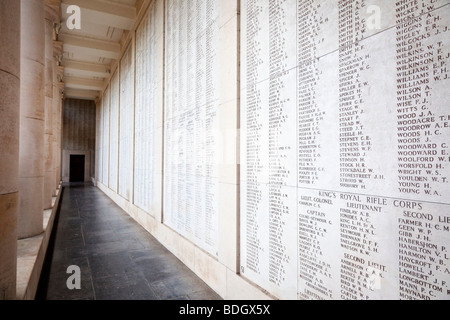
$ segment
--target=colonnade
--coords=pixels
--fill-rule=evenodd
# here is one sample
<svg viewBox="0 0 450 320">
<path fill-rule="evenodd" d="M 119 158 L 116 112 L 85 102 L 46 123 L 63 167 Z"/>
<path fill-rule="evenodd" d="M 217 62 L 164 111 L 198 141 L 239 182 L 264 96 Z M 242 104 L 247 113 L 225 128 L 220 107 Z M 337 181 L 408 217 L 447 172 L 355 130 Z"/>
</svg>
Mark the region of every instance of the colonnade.
<svg viewBox="0 0 450 320">
<path fill-rule="evenodd" d="M 37 236 L 43 232 L 43 222 L 44 210 L 52 208 L 55 204 L 53 200 L 61 180 L 61 139 L 62 93 L 60 89 L 61 69 L 58 65 L 59 58 L 62 53 L 61 45 L 57 40 L 57 27 L 61 20 L 58 2 L 46 0 L 1 0 L 0 5 L 0 88 L 0 148 L 2 152 L 0 162 L 0 299 L 16 299 L 17 267 L 17 239 L 24 239 Z"/>
</svg>

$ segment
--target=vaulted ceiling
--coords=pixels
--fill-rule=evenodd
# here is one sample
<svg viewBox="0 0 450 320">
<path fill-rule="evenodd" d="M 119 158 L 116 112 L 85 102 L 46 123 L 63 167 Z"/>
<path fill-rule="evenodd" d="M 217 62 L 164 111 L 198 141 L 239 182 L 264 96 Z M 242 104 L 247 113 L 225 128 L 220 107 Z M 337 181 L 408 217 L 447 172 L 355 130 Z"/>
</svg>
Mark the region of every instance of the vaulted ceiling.
<svg viewBox="0 0 450 320">
<path fill-rule="evenodd" d="M 64 68 L 64 94 L 65 98 L 94 99 L 99 96 L 99 92 L 103 89 L 105 81 L 110 75 L 112 66 L 120 56 L 121 44 L 133 28 L 139 10 L 147 0 L 61 0 L 61 27 L 57 38 L 63 45 L 63 52 L 61 64 Z M 69 5 L 77 5 L 81 10 L 81 29 L 69 29 L 66 22 L 73 15 L 73 11 L 68 10 Z"/>
</svg>

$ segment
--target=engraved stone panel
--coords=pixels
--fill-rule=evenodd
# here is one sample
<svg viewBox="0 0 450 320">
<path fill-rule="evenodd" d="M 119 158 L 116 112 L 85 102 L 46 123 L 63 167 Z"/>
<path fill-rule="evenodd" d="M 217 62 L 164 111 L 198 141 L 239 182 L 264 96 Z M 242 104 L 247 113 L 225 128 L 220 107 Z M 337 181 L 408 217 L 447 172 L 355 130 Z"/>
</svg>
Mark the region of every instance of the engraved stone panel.
<svg viewBox="0 0 450 320">
<path fill-rule="evenodd" d="M 102 140 L 103 146 L 102 150 L 103 164 L 102 180 L 103 184 L 108 185 L 109 171 L 109 143 L 110 137 L 109 139 L 110 131 L 110 119 L 109 115 L 110 107 L 109 86 L 105 91 L 102 102 L 103 104 L 102 109 L 103 107 L 103 135 Z"/>
<path fill-rule="evenodd" d="M 446 1 L 417 0 L 385 1 L 276 1 L 242 0 L 241 8 L 241 274 L 282 299 L 449 299 L 450 270 L 449 266 L 450 212 L 449 103 L 445 96 L 448 86 L 450 2 Z"/>
<path fill-rule="evenodd" d="M 133 124 L 134 120 L 133 115 L 133 104 L 134 100 L 133 83 L 134 75 L 132 67 L 132 49 L 130 45 L 122 57 L 120 64 L 120 102 L 119 111 L 120 115 L 119 134 L 119 194 L 128 200 L 130 199 L 132 168 L 133 136 Z"/>
<path fill-rule="evenodd" d="M 97 139 L 96 144 L 97 142 L 96 153 L 96 179 L 104 184 L 103 175 L 103 159 L 104 155 L 103 148 L 104 139 L 103 122 L 104 121 L 103 116 L 103 110 L 104 100 L 102 100 L 97 108 L 96 118 L 97 122 L 96 124 L 97 128 L 96 127 L 97 133 Z M 63 127 L 64 132 L 66 127 Z"/>
<path fill-rule="evenodd" d="M 166 224 L 211 254 L 217 257 L 218 181 L 218 79 L 218 1 L 208 0 L 192 0 L 186 1 L 174 0 L 166 2 L 166 23 L 165 27 L 166 39 L 165 113 L 164 158 L 164 211 Z"/>
<path fill-rule="evenodd" d="M 111 79 L 110 96 L 110 121 L 109 160 L 109 180 L 108 182 L 109 186 L 113 191 L 118 192 L 118 178 L 119 136 L 119 76 L 117 70 L 113 75 Z"/>
<path fill-rule="evenodd" d="M 157 40 L 155 32 L 155 23 L 156 17 L 155 2 L 153 2 L 148 12 L 144 18 L 136 32 L 136 90 L 135 113 L 135 149 L 134 172 L 134 203 L 139 207 L 152 214 L 160 210 L 161 190 L 160 172 L 157 171 L 157 163 L 161 162 L 159 149 L 157 149 L 161 144 L 162 137 L 158 130 L 159 109 L 157 104 L 158 86 L 157 71 L 158 64 L 157 47 Z"/>
</svg>

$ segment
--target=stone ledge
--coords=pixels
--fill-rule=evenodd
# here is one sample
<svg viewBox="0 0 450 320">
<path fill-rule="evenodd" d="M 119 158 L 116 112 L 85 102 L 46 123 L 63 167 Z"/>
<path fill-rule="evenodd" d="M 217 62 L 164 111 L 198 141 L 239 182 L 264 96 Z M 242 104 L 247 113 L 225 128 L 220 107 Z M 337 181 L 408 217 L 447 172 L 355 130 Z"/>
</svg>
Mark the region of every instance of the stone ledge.
<svg viewBox="0 0 450 320">
<path fill-rule="evenodd" d="M 18 240 L 17 265 L 17 287 L 16 300 L 31 300 L 35 299 L 40 277 L 48 246 L 51 233 L 53 229 L 54 220 L 59 203 L 62 189 L 62 185 L 60 185 L 56 192 L 56 196 L 52 197 L 52 209 L 44 210 L 43 234 L 30 238 Z"/>
</svg>

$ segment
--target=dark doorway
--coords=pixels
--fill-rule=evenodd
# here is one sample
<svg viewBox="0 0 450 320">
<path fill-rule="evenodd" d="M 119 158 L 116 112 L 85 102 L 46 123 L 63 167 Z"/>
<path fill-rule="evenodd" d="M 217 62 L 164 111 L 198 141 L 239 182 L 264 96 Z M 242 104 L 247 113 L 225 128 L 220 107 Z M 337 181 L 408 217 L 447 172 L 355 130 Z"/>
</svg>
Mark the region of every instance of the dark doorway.
<svg viewBox="0 0 450 320">
<path fill-rule="evenodd" d="M 84 182 L 85 170 L 85 155 L 71 155 L 70 158 L 70 182 Z"/>
</svg>

